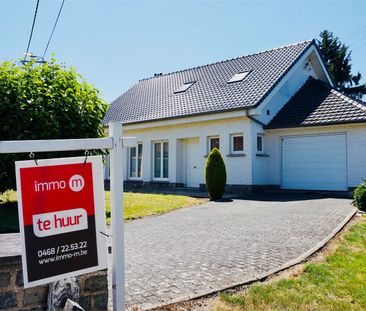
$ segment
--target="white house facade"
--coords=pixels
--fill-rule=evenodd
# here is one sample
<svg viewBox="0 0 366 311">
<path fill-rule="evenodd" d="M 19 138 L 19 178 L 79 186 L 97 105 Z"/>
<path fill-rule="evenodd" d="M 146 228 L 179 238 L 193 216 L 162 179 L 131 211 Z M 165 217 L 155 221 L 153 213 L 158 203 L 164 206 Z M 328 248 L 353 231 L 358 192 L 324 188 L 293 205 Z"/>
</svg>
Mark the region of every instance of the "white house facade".
<svg viewBox="0 0 366 311">
<path fill-rule="evenodd" d="M 125 176 L 126 186 L 131 188 L 204 187 L 204 169 L 208 154 L 213 147 L 219 147 L 226 165 L 228 189 L 234 192 L 246 192 L 256 187 L 274 187 L 286 189 L 331 190 L 345 191 L 358 185 L 366 175 L 366 107 L 363 103 L 350 98 L 335 90 L 330 77 L 322 61 L 314 41 L 309 41 L 226 61 L 142 80 L 112 103 L 104 122 L 122 121 L 124 135 L 137 137 L 138 142 L 136 147 L 125 149 Z"/>
</svg>

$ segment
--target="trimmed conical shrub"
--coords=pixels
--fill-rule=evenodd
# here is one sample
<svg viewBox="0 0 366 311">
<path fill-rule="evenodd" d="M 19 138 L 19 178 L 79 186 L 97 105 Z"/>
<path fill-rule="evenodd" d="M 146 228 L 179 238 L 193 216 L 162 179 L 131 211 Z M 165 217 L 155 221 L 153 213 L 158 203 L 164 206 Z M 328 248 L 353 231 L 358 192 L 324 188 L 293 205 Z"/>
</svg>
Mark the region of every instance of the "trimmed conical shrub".
<svg viewBox="0 0 366 311">
<path fill-rule="evenodd" d="M 226 184 L 226 170 L 224 161 L 220 152 L 217 148 L 213 148 L 208 156 L 206 164 L 205 173 L 206 186 L 211 200 L 221 199 L 224 193 Z"/>
</svg>

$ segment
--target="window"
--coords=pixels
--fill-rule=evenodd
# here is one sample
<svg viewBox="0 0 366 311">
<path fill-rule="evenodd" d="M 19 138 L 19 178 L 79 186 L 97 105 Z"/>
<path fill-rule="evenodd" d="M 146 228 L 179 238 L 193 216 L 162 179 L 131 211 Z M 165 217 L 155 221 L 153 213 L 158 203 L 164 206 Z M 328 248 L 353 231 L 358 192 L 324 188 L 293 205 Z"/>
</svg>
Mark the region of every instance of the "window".
<svg viewBox="0 0 366 311">
<path fill-rule="evenodd" d="M 231 135 L 231 153 L 242 153 L 244 150 L 244 142 L 243 135 L 241 134 L 235 134 Z"/>
<path fill-rule="evenodd" d="M 263 151 L 263 135 L 257 135 L 257 152 L 262 153 L 263 153 L 264 149 Z"/>
<path fill-rule="evenodd" d="M 216 137 L 208 137 L 208 145 L 209 149 L 208 152 L 209 152 L 214 148 L 220 149 L 220 140 L 218 136 L 214 136 Z"/>
<path fill-rule="evenodd" d="M 167 179 L 169 171 L 168 172 L 169 158 L 169 146 L 168 142 L 157 142 L 153 144 L 153 148 L 154 166 L 153 175 L 154 179 Z"/>
<path fill-rule="evenodd" d="M 175 91 L 173 92 L 176 93 L 181 93 L 186 91 L 196 82 L 194 81 L 192 82 L 188 82 L 184 83 Z"/>
<path fill-rule="evenodd" d="M 250 73 L 250 71 L 247 71 L 243 72 L 237 73 L 227 82 L 230 83 L 234 83 L 238 82 L 243 81 L 246 76 Z"/>
<path fill-rule="evenodd" d="M 129 150 L 129 166 L 130 172 L 129 177 L 132 178 L 141 178 L 142 158 L 142 153 L 143 147 L 142 143 L 138 143 L 136 147 L 131 147 Z"/>
</svg>

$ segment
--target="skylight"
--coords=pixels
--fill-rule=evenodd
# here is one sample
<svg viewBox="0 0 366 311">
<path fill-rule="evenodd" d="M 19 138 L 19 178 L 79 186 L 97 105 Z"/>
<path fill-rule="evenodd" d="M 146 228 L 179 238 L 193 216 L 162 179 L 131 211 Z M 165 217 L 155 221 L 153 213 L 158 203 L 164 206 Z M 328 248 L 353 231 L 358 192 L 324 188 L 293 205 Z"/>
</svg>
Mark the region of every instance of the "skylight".
<svg viewBox="0 0 366 311">
<path fill-rule="evenodd" d="M 194 82 L 188 82 L 184 83 L 175 91 L 173 92 L 176 93 L 181 93 L 186 91 L 197 81 L 192 81 Z"/>
<path fill-rule="evenodd" d="M 247 71 L 243 72 L 237 73 L 227 82 L 229 83 L 233 83 L 242 81 L 250 72 L 251 71 Z"/>
</svg>

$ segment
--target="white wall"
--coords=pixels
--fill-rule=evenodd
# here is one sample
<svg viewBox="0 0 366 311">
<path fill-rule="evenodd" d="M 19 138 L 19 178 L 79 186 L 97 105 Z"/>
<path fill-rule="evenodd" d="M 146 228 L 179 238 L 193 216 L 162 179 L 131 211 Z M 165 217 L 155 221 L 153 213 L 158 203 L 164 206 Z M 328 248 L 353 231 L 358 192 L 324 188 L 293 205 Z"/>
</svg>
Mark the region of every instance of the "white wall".
<svg viewBox="0 0 366 311">
<path fill-rule="evenodd" d="M 220 149 L 225 161 L 227 172 L 227 183 L 235 185 L 246 185 L 251 184 L 252 180 L 251 159 L 252 161 L 252 147 L 250 142 L 251 130 L 251 121 L 245 117 L 237 117 L 235 118 L 211 121 L 195 122 L 165 126 L 152 127 L 144 129 L 135 129 L 129 130 L 128 126 L 124 127 L 123 136 L 135 136 L 139 142 L 143 142 L 142 180 L 147 182 L 153 180 L 152 171 L 151 167 L 153 158 L 152 153 L 152 142 L 162 140 L 169 141 L 169 182 L 174 183 L 183 181 L 184 177 L 180 169 L 184 160 L 181 153 L 182 149 L 181 139 L 188 138 L 199 137 L 200 156 L 197 169 L 203 172 L 207 158 L 204 156 L 208 154 L 207 136 L 220 136 Z M 227 157 L 230 153 L 230 134 L 236 134 L 243 133 L 244 137 L 244 149 L 245 157 Z M 128 171 L 128 162 L 126 157 L 125 170 Z M 203 173 L 201 183 L 204 183 Z"/>
<path fill-rule="evenodd" d="M 347 148 L 348 146 L 347 154 L 348 176 L 348 187 L 355 187 L 365 179 L 366 179 L 366 126 L 358 128 L 353 128 L 347 131 Z"/>
<path fill-rule="evenodd" d="M 297 129 L 271 130 L 267 131 L 265 138 L 265 147 L 270 156 L 268 159 L 268 167 L 267 184 L 272 184 L 281 185 L 281 137 L 292 135 L 323 134 L 338 133 L 342 132 L 346 133 L 347 145 L 347 183 L 348 187 L 356 187 L 366 176 L 366 125 L 338 125 L 336 126 L 326 126 Z"/>
<path fill-rule="evenodd" d="M 184 155 L 182 151 L 182 138 L 199 137 L 200 156 L 197 169 L 203 172 L 205 166 L 207 151 L 207 136 L 220 135 L 220 148 L 226 164 L 228 178 L 227 183 L 237 185 L 264 185 L 268 184 L 281 185 L 281 137 L 297 135 L 322 134 L 345 132 L 347 137 L 347 187 L 356 187 L 366 176 L 366 125 L 344 125 L 275 130 L 268 130 L 264 132 L 264 152 L 268 157 L 256 157 L 256 135 L 263 132 L 261 125 L 244 118 L 243 117 L 224 120 L 201 122 L 131 131 L 124 129 L 124 136 L 137 136 L 139 142 L 143 142 L 142 181 L 152 181 L 152 142 L 159 140 L 169 140 L 169 183 L 181 183 L 185 181 L 184 173 L 181 169 L 184 162 Z M 245 157 L 228 157 L 230 150 L 230 134 L 244 133 L 244 141 Z M 128 161 L 126 152 L 125 172 L 127 172 Z M 201 183 L 204 183 L 203 173 Z"/>
<path fill-rule="evenodd" d="M 252 147 L 252 166 L 253 164 L 252 171 L 252 184 L 257 185 L 263 185 L 268 184 L 268 173 L 269 161 L 268 152 L 266 144 L 267 137 L 266 133 L 261 125 L 257 123 L 253 122 L 251 127 Z M 263 135 L 263 154 L 258 155 L 257 148 L 257 135 L 259 134 Z"/>
</svg>

